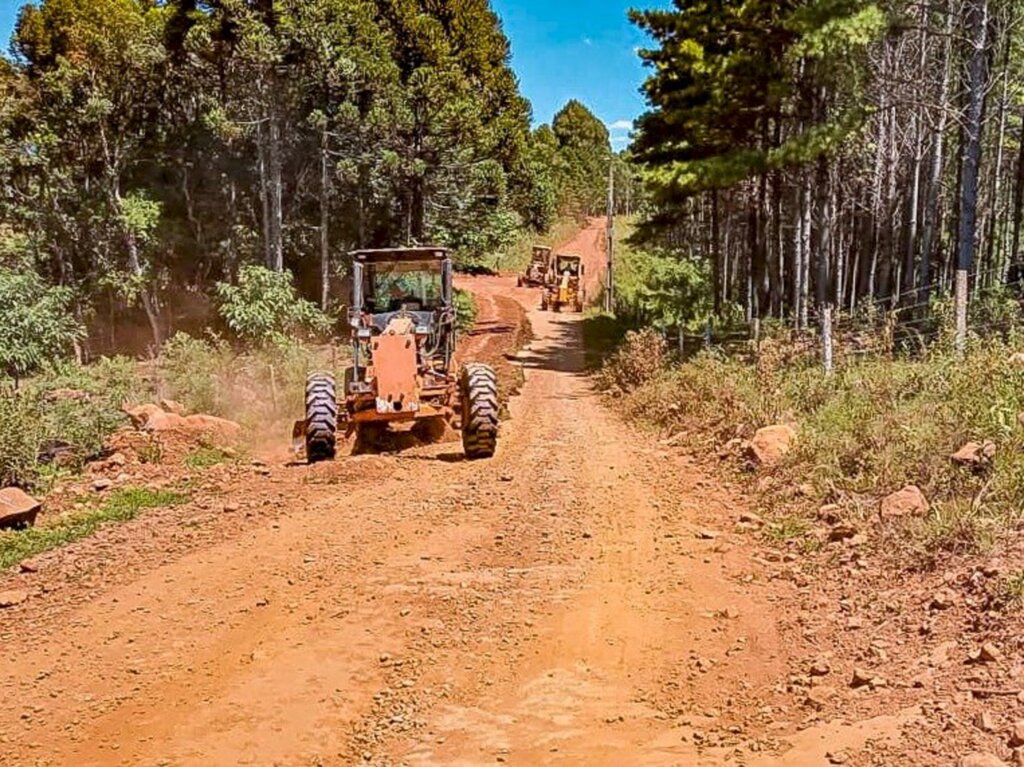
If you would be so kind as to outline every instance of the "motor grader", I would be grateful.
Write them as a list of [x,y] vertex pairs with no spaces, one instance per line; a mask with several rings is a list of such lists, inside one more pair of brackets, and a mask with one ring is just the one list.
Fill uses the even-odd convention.
[[456,316],[453,298],[453,267],[449,253],[443,248],[402,248],[379,250],[364,250],[351,253],[352,296],[348,316],[352,347],[352,364],[345,372],[339,398],[334,376],[320,372],[308,376],[305,420],[296,424],[296,437],[301,436],[309,463],[331,460],[336,456],[338,431],[356,437],[355,452],[373,451],[391,430],[410,432],[421,441],[432,442],[442,439],[448,426],[461,429],[464,452],[469,459],[489,458],[494,454],[500,425],[496,375],[489,365],[466,363],[456,374],[454,366]]
[[554,268],[543,290],[541,304],[541,310],[560,312],[565,308],[578,313],[583,311],[586,298],[583,283],[583,279],[585,275],[585,266],[579,256],[571,255],[558,255],[555,260]]
[[552,248],[538,245],[533,247],[531,261],[524,274],[520,275],[517,280],[518,287],[543,287],[547,280],[551,268]]

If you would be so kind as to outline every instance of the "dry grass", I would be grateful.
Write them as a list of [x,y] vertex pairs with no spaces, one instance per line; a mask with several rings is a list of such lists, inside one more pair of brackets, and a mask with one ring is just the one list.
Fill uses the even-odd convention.
[[[615,393],[626,413],[671,433],[687,431],[713,449],[734,438],[749,438],[757,428],[779,422],[799,423],[797,447],[761,488],[765,507],[789,520],[783,527],[791,533],[793,512],[812,518],[823,503],[838,504],[846,518],[864,525],[876,522],[878,499],[911,483],[920,486],[933,506],[926,517],[885,527],[878,536],[918,565],[934,564],[940,557],[979,551],[993,545],[1024,520],[1024,367],[1013,358],[1016,347],[1012,342],[978,340],[962,362],[941,348],[917,359],[849,357],[833,377],[825,378],[814,358],[788,349],[782,341],[763,345],[755,363],[706,353],[685,364],[665,366],[639,383],[636,368],[648,371],[649,353],[630,343],[609,359],[597,382]],[[949,456],[968,441],[994,441],[998,450],[992,465],[979,472],[954,464]]]

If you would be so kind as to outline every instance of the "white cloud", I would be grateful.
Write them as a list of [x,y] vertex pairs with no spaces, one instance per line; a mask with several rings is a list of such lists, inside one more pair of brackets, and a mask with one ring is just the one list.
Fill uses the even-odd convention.
[[629,120],[619,120],[609,124],[609,129],[612,131],[629,131],[633,129],[634,125],[633,121]]
[[612,137],[611,142],[614,149],[624,149],[629,146],[630,142],[630,138],[622,136],[624,137]]

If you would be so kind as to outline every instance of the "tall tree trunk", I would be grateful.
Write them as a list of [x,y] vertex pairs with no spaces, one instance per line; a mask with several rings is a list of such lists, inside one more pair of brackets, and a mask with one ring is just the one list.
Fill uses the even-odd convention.
[[[145,273],[139,254],[137,235],[128,226],[122,223],[121,232],[126,252],[130,272],[139,281],[141,288],[139,292],[141,302],[149,324],[154,344],[153,355],[158,354],[164,339],[158,305],[151,293],[150,288],[145,279]],[[116,182],[111,189],[109,200],[117,214],[119,219],[123,220],[123,203],[118,186]]]
[[876,119],[878,133],[873,176],[872,221],[872,248],[867,290],[869,302],[875,301],[878,286],[878,270],[881,253],[883,221],[883,190],[887,141],[886,129],[889,114],[888,93],[884,84],[887,77],[888,48],[890,44],[886,41],[882,53],[882,64],[879,74],[879,79],[882,84],[878,111]]
[[918,304],[927,305],[930,300],[932,276],[931,266],[933,262],[936,237],[941,228],[941,191],[942,173],[945,160],[944,151],[949,113],[949,102],[951,59],[952,49],[951,42],[954,18],[953,11],[949,8],[944,31],[943,70],[941,77],[938,99],[939,114],[933,136],[933,148],[929,173],[927,197],[925,208],[925,223],[922,239],[921,266],[919,277]]
[[800,171],[800,176],[793,190],[794,203],[793,208],[792,244],[793,258],[791,280],[791,299],[796,328],[802,331],[803,303],[802,286],[801,282],[803,274],[803,246],[802,225],[803,171]]
[[267,153],[268,171],[268,204],[269,222],[268,231],[270,239],[268,245],[269,267],[276,271],[282,271],[284,267],[283,260],[283,211],[282,162],[280,120],[276,103],[276,94],[272,90],[268,118],[268,149]]
[[320,250],[321,262],[320,266],[321,288],[321,309],[326,312],[329,306],[330,294],[330,244],[329,221],[330,208],[329,139],[326,120],[321,131],[321,189],[320,212]]
[[996,159],[992,178],[989,224],[986,238],[987,260],[991,270],[989,284],[995,284],[996,280],[1004,281],[1005,265],[1006,261],[999,240],[999,223],[1002,218],[1001,213],[1002,179],[1004,160],[1004,147],[1007,124],[1011,41],[1007,38],[1001,72],[1002,86],[998,109],[998,130],[996,144]]
[[969,276],[974,262],[980,168],[982,151],[983,116],[987,75],[987,59],[986,52],[988,21],[988,0],[965,0],[966,26],[970,44],[968,71],[968,105],[965,122],[965,143],[956,282],[956,347],[959,353],[965,352],[967,333],[967,295]]
[[[911,189],[907,205],[908,219],[904,271],[906,288],[903,292],[912,296],[912,288],[916,285],[915,276],[915,268],[919,235],[920,191],[924,153],[924,131],[920,110],[915,108],[911,114],[911,125],[910,132],[914,147],[914,152],[911,173]],[[918,70],[919,76],[925,77],[927,69],[928,33],[928,7],[922,4],[920,43]]]
[[719,194],[717,190],[712,190],[711,195],[711,248],[713,264],[713,290],[714,296],[713,301],[715,317],[721,318],[723,307],[723,280],[725,276],[723,272],[724,266],[720,247]]
[[831,302],[830,247],[832,239],[833,217],[828,159],[822,155],[817,162],[817,204],[818,236],[815,259],[816,263],[816,301],[818,309],[823,347],[824,366],[826,374],[831,374],[833,365],[832,354],[832,306]]
[[801,192],[800,229],[802,260],[799,282],[801,295],[800,302],[801,306],[800,325],[801,329],[807,329],[809,325],[810,285],[812,229],[812,192],[810,182],[810,170],[802,172]]
[[267,126],[261,122],[257,130],[257,144],[259,177],[260,183],[261,225],[263,237],[264,256],[265,264],[268,268],[273,268],[274,259],[271,246],[270,189],[269,185],[266,140]]
[[1019,139],[1019,147],[1015,177],[1012,243],[1010,258],[1012,265],[1008,279],[1011,284],[1018,284],[1024,277],[1024,259],[1022,259],[1021,244],[1022,226],[1024,226],[1024,110],[1021,114],[1021,125]]

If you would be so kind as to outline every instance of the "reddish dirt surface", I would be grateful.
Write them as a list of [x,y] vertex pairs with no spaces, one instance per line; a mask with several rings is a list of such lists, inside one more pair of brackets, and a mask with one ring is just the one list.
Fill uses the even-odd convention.
[[[750,507],[742,494],[682,450],[628,427],[595,396],[584,373],[579,317],[536,312],[537,291],[514,288],[514,277],[465,280],[480,304],[480,322],[459,355],[506,364],[504,376],[525,375],[493,461],[469,464],[452,443],[310,467],[288,464],[285,437],[266,451],[265,464],[238,463],[194,472],[189,478],[190,503],[151,513],[34,560],[34,572],[0,576],[0,590],[27,589],[28,600],[0,613],[0,765],[489,765],[705,765],[944,764],[920,741],[941,737],[921,725],[922,694],[876,685],[851,692],[847,675],[855,663],[877,667],[898,656],[894,639],[879,646],[885,604],[851,599],[810,581],[794,555],[768,552],[740,522]],[[585,256],[593,279],[600,279],[604,222],[596,222],[565,248]],[[130,466],[137,483],[182,483],[185,471]],[[853,640],[844,621],[863,611],[879,617]],[[526,309],[534,340],[516,355]]]

